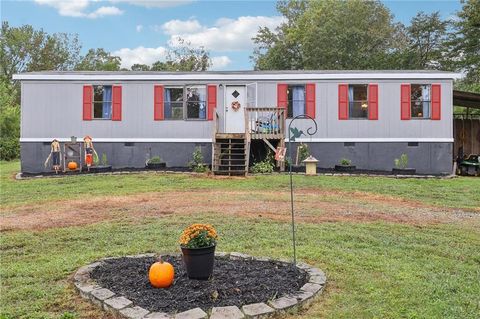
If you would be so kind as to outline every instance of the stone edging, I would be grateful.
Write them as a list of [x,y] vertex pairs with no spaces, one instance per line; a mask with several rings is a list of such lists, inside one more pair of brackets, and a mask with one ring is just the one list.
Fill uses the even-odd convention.
[[[304,263],[297,263],[297,268],[307,271],[308,281],[298,292],[272,300],[267,303],[257,303],[242,306],[240,310],[237,306],[215,307],[211,309],[207,309],[208,313],[200,308],[196,308],[180,313],[172,314],[157,312],[152,313],[145,309],[135,305],[132,301],[107,289],[100,286],[90,277],[90,273],[97,267],[101,265],[103,260],[114,259],[118,257],[106,258],[83,267],[79,268],[73,277],[75,286],[82,297],[89,300],[104,310],[112,312],[123,318],[134,319],[223,319],[228,318],[232,319],[251,318],[264,318],[290,311],[300,310],[309,307],[314,298],[322,293],[327,281],[325,273],[319,269],[310,266]],[[233,252],[231,253],[216,253],[216,258],[225,258],[233,260],[248,260],[252,259],[262,261],[267,261],[271,259],[260,257],[254,257],[241,253]],[[157,254],[143,254],[132,256],[124,256],[130,258],[134,258],[155,257]],[[288,261],[280,260],[282,262]]]

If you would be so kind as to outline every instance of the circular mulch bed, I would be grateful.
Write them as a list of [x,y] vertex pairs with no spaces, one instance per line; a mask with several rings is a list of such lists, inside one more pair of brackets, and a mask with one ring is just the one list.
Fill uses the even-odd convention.
[[308,282],[307,272],[290,264],[278,261],[247,260],[247,259],[234,260],[216,257],[213,277],[209,281],[189,280],[180,256],[164,256],[163,260],[172,263],[175,269],[175,278],[174,283],[169,289],[156,289],[151,286],[148,279],[149,266],[157,260],[153,257],[106,259],[91,272],[90,276],[98,285],[130,300],[136,305],[152,311],[172,313],[180,312],[199,307],[203,309],[234,305],[239,307],[243,305],[267,301],[298,292],[302,286]]

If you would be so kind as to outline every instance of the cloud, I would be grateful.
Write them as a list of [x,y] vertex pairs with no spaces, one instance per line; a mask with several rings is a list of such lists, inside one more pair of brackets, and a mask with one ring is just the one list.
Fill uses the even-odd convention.
[[121,67],[126,68],[130,68],[134,64],[143,64],[150,65],[159,60],[164,61],[167,54],[169,50],[164,47],[148,48],[141,46],[133,49],[127,48],[123,48],[116,51],[112,52],[112,54],[121,58]]
[[251,39],[257,34],[259,27],[267,27],[273,29],[280,25],[285,20],[280,16],[242,16],[235,19],[222,18],[217,20],[212,27],[202,26],[196,19],[183,20],[170,20],[162,25],[162,30],[165,34],[170,35],[169,46],[177,46],[179,37],[189,42],[195,47],[204,46],[207,50],[224,51],[232,51],[251,50],[254,44]]
[[154,30],[163,30],[164,33],[170,35],[175,35],[180,34],[200,32],[204,29],[201,25],[197,20],[189,20],[185,21],[179,20],[171,20],[160,26],[154,26]]
[[137,25],[136,27],[136,31],[139,32],[141,32],[143,29],[143,25]]
[[214,56],[216,57],[212,57],[211,60],[212,64],[210,68],[212,70],[222,70],[232,62],[230,58],[227,56]]
[[189,4],[195,1],[191,0],[109,0],[113,3],[127,3],[132,5],[141,6],[149,8],[163,8],[179,6]]
[[46,5],[55,8],[61,16],[77,17],[88,18],[93,19],[105,16],[119,15],[123,14],[123,11],[116,7],[112,6],[102,6],[91,12],[85,12],[93,1],[85,0],[35,0],[35,2],[41,5]]
[[102,6],[93,12],[86,15],[87,18],[91,18],[93,19],[105,16],[116,15],[122,15],[123,13],[123,11],[113,6],[107,6],[109,7]]

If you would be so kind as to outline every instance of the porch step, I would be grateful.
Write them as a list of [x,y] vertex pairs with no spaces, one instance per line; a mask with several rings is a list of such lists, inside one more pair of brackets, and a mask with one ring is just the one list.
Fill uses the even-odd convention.
[[215,141],[213,147],[213,157],[212,169],[215,175],[245,175],[247,171],[247,143],[245,134],[239,133],[217,133],[215,136]]

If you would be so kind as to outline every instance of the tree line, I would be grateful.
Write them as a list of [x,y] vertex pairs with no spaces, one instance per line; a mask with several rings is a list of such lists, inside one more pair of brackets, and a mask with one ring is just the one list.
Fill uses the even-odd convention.
[[377,69],[390,70],[431,69],[462,72],[465,77],[455,85],[459,88],[480,93],[480,0],[462,1],[462,8],[455,16],[447,20],[442,19],[439,12],[427,13],[419,12],[411,20],[408,26],[394,20],[394,16],[386,6],[379,1],[349,0],[328,0],[316,1],[296,0],[284,1],[277,2],[277,10],[284,16],[284,21],[277,29],[261,28],[254,40],[256,45],[252,58],[256,70],[293,70],[297,69],[314,70],[340,70]]
[[[296,0],[282,0],[277,3],[277,9],[285,21],[276,29],[261,28],[252,40],[256,45],[251,58],[256,70],[288,70],[303,69],[307,70],[404,69],[435,69],[461,72],[465,76],[454,84],[457,88],[480,93],[480,0],[462,0],[462,9],[450,20],[443,20],[438,11],[430,14],[420,12],[412,18],[408,26],[395,21],[389,9],[379,1],[347,0],[326,0],[318,1]],[[66,71],[111,71],[128,70],[121,68],[121,58],[112,54],[103,48],[91,48],[82,56],[80,41],[77,34],[57,33],[50,34],[41,29],[37,30],[30,25],[14,27],[4,20],[1,28],[0,43],[0,159],[7,160],[19,157],[20,113],[20,85],[11,80],[14,73],[49,70]],[[203,48],[193,48],[181,38],[178,46],[168,51],[165,59],[149,65],[135,64],[130,67],[130,71],[206,71],[211,65],[210,53]]]

